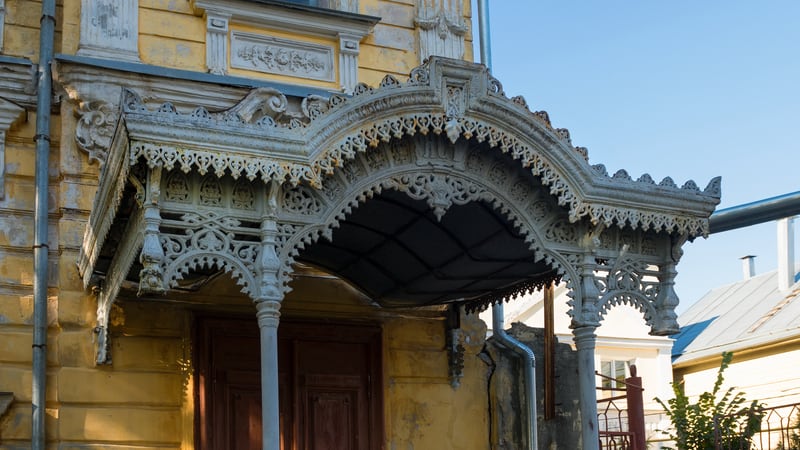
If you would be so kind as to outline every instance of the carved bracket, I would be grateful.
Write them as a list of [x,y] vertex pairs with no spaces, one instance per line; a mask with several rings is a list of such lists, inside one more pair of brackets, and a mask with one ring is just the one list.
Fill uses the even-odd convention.
[[75,137],[78,147],[89,155],[89,163],[96,162],[101,166],[105,164],[118,117],[116,109],[110,104],[101,100],[81,103],[74,113],[79,119],[76,126]]
[[[0,98],[0,199],[5,198],[5,149],[6,133],[15,125],[23,120],[25,116],[25,109],[22,107],[10,101]],[[0,34],[2,31],[2,27],[0,24]],[[0,37],[0,44],[2,42]]]

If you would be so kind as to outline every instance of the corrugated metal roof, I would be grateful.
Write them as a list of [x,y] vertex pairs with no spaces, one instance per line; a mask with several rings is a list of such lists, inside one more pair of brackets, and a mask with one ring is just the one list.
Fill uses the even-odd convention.
[[725,351],[737,351],[777,342],[794,337],[800,337],[800,283],[795,283],[789,291],[778,291],[777,270],[712,290],[677,318],[682,330],[675,337],[676,343],[673,349],[673,363],[678,364],[686,363],[696,359],[717,355]]

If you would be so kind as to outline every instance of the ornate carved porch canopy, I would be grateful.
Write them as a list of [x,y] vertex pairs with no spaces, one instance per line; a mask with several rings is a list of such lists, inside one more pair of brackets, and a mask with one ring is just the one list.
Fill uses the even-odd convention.
[[635,181],[622,170],[610,177],[602,165],[589,165],[586,149],[572,146],[567,130],[553,128],[545,111],[531,112],[521,97],[507,98],[499,82],[480,65],[434,57],[402,82],[388,75],[378,87],[357,86],[353,96],[290,98],[271,88],[255,89],[233,108],[220,111],[145,102],[134,90],[123,90],[120,116],[105,162],[78,265],[87,288],[95,274],[106,278],[99,296],[98,320],[103,329],[112,302],[132,267],[141,292],[166,292],[194,272],[226,270],[254,300],[279,299],[287,291],[295,258],[313,263],[349,279],[384,306],[407,306],[462,302],[475,309],[554,278],[564,278],[573,292],[573,319],[577,325],[598,324],[607,308],[624,301],[639,308],[657,335],[674,332],[677,299],[672,288],[681,245],[688,239],[708,233],[708,217],[720,199],[719,177],[701,191],[692,180],[679,187],[669,177],[658,183],[645,174]]

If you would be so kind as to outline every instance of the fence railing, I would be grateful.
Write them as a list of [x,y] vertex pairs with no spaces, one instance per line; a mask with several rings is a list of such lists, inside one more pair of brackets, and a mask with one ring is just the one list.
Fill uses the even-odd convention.
[[[762,417],[759,429],[750,439],[741,439],[736,436],[724,436],[720,431],[720,427],[715,428],[716,450],[800,450],[800,403],[761,408]],[[745,430],[738,430],[740,435]]]
[[[598,424],[600,448],[604,450],[646,450],[646,443],[644,419],[642,379],[636,375],[636,367],[632,365],[630,369],[632,376],[622,381],[595,372],[599,378],[612,380],[616,383],[621,383],[625,387],[597,387],[598,390],[612,392],[612,396],[598,399]],[[613,395],[617,393],[622,395]]]

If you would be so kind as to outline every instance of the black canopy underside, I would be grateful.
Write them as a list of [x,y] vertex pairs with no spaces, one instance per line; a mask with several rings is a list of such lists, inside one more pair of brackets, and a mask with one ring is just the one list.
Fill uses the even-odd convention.
[[556,278],[555,273],[544,261],[536,262],[537,257],[509,222],[489,205],[483,202],[472,202],[465,205],[452,205],[439,222],[425,201],[412,199],[405,194],[395,191],[386,191],[358,207],[334,230],[332,241],[322,239],[299,254],[299,261],[320,267],[352,283],[379,304],[386,307],[407,307],[433,305],[457,302],[484,303],[498,293],[514,291],[518,286],[541,285]]

